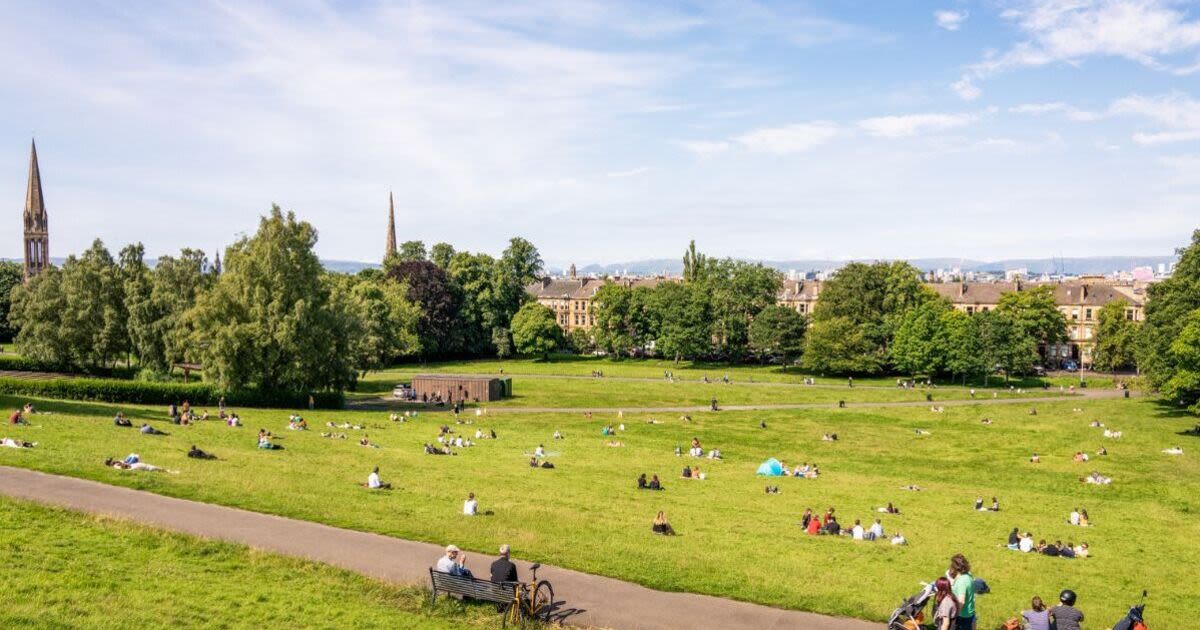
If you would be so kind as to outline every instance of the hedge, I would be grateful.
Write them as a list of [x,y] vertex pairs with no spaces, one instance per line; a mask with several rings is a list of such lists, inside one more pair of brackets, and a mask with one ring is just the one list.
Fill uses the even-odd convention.
[[[0,355],[0,370],[40,372],[69,373],[75,371],[69,367],[50,364],[14,354],[5,353]],[[89,368],[78,370],[93,376],[125,378],[131,378],[136,375],[137,369],[126,367],[115,367],[113,368]]]
[[[19,395],[61,399],[124,403],[165,405],[187,401],[193,406],[216,406],[223,393],[218,387],[209,383],[191,383],[153,382],[107,379],[81,378],[27,379],[4,377],[0,379],[0,394]],[[257,390],[223,392],[228,406],[254,407],[307,407],[307,396],[278,392],[264,392]],[[315,408],[338,409],[344,407],[344,395],[339,392],[321,392],[313,395]]]

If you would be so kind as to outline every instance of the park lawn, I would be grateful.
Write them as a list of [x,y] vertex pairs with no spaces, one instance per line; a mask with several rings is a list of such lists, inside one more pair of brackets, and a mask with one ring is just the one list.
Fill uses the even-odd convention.
[[[598,356],[555,354],[546,359],[519,358],[501,359],[472,359],[396,365],[388,370],[372,373],[369,379],[380,378],[387,381],[389,371],[406,374],[425,373],[490,374],[566,376],[591,376],[596,370],[609,377],[662,379],[668,370],[680,381],[700,381],[706,376],[711,380],[718,380],[727,375],[736,383],[747,381],[801,384],[805,378],[816,378],[819,383],[845,385],[847,378],[806,373],[795,367],[785,369],[778,365],[731,364],[657,359],[620,359]],[[1039,388],[1044,381],[1054,387],[1080,383],[1077,374],[1040,378],[1012,379],[1011,384],[1016,387]],[[897,376],[860,376],[854,378],[855,385],[894,387]],[[1089,387],[1108,387],[1112,385],[1113,377],[1090,373],[1086,379]],[[1008,388],[1003,377],[990,376],[987,387]],[[978,388],[984,387],[982,380],[967,384]],[[937,382],[941,385],[955,385],[943,379]]]
[[[879,620],[919,585],[943,572],[950,554],[964,552],[995,593],[980,600],[981,628],[994,627],[1020,610],[1034,594],[1051,599],[1064,586],[1080,591],[1083,610],[1102,627],[1115,622],[1143,587],[1152,591],[1150,617],[1158,628],[1187,627],[1200,613],[1200,588],[1191,577],[1200,559],[1200,459],[1200,440],[1177,435],[1196,421],[1147,399],[1073,399],[1031,406],[970,404],[935,414],[925,407],[696,413],[688,424],[674,414],[654,414],[661,424],[646,424],[646,413],[596,415],[511,413],[472,417],[477,426],[456,426],[459,430],[495,429],[500,436],[450,458],[422,455],[420,445],[434,440],[439,423],[454,424],[448,414],[427,412],[407,424],[392,424],[384,412],[306,412],[314,431],[286,431],[287,411],[245,410],[241,430],[212,422],[182,428],[159,421],[164,410],[123,407],[136,421],[147,418],[173,435],[155,438],[112,426],[113,405],[44,401],[32,427],[5,427],[10,435],[40,442],[33,450],[0,449],[0,462],[182,497],[481,551],[509,542],[518,557],[626,579],[655,588],[712,594],[778,606]],[[884,528],[906,534],[908,547],[803,535],[796,524],[803,510],[835,506],[844,525],[878,516],[871,508],[893,501],[904,514],[882,517]],[[1090,542],[1093,558],[1073,561],[1011,553],[1001,545],[1012,527],[1033,531],[1038,539]],[[817,480],[759,478],[754,469],[767,457],[819,463],[824,475]],[[182,471],[177,475],[117,471],[100,466],[103,457],[138,452],[146,462]],[[720,463],[673,456],[694,435],[726,454]],[[330,418],[368,425],[346,440],[327,440],[317,435]],[[529,469],[527,454],[540,442],[554,454],[557,470]],[[650,518],[664,509],[681,535],[666,539],[649,534]],[[376,494],[358,486],[376,464],[397,489]],[[274,430],[287,450],[268,452],[253,448],[258,426]],[[668,489],[661,493],[634,490],[634,478],[641,472],[660,474]],[[475,492],[492,516],[463,517],[459,510],[467,492]],[[1097,527],[1079,530],[1064,523],[1073,506],[1088,509]],[[189,461],[183,454],[192,442],[222,457],[217,462]],[[608,448],[600,426],[624,421],[620,448]],[[684,463],[696,463],[711,477],[703,481],[681,481],[678,472]],[[1001,499],[1002,513],[976,513],[971,505],[978,496]],[[1082,485],[1078,478],[1095,469],[1116,479],[1110,487]],[[1094,419],[1126,432],[1122,440],[1106,440],[1087,423]],[[1103,443],[1111,455],[1083,465],[1070,461],[1075,451],[1095,452]],[[353,438],[367,432],[382,448],[361,448]],[[1161,449],[1178,444],[1188,452],[1182,457],[1163,456]],[[24,401],[0,396],[0,404],[9,409]],[[820,441],[826,431],[840,434],[837,443]],[[763,494],[766,483],[781,487],[780,495]],[[1027,463],[1034,450],[1042,455],[1042,465]],[[568,436],[561,443],[549,439],[556,429]],[[901,491],[909,483],[927,488],[922,492]],[[917,438],[917,427],[933,433]]]
[[435,608],[429,605],[427,592],[417,587],[398,587],[326,565],[284,557],[236,545],[165,532],[117,520],[0,498],[0,551],[4,558],[5,602],[0,608],[0,628],[160,627],[253,628],[379,628],[447,629],[467,627],[492,628],[501,625],[493,606],[466,606],[444,597]]

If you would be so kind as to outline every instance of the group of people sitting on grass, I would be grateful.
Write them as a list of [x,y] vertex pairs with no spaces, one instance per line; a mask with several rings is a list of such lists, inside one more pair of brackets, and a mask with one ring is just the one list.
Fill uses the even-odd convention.
[[690,479],[703,480],[707,479],[707,475],[700,470],[698,466],[684,466],[681,475],[682,479]]
[[444,445],[439,448],[429,443],[425,443],[423,447],[424,453],[428,455],[457,455],[457,453],[452,451],[449,445]]
[[308,430],[308,425],[306,420],[297,414],[293,414],[289,417],[288,430]]
[[889,539],[886,535],[880,519],[876,518],[873,524],[868,527],[863,526],[861,520],[856,519],[850,528],[843,528],[834,513],[834,508],[830,507],[823,516],[817,517],[810,509],[806,509],[800,521],[801,528],[810,535],[819,535],[848,536],[855,540],[873,541],[888,539],[893,545],[906,545],[906,539],[898,532]]
[[1076,558],[1088,558],[1090,551],[1087,541],[1076,545],[1070,541],[1064,544],[1061,539],[1049,544],[1044,538],[1035,544],[1032,532],[1020,533],[1018,528],[1014,527],[1008,536],[1007,549],[1024,553],[1036,553],[1053,557],[1059,557],[1071,559]]
[[484,431],[481,429],[477,429],[475,433],[475,439],[497,439],[497,435],[494,429],[488,431]]
[[539,461],[538,457],[531,457],[528,465],[532,468],[554,469],[555,465],[547,460],[543,460]]
[[640,490],[665,490],[661,483],[657,474],[652,475],[651,479],[648,481],[645,473],[642,473],[637,480],[637,488]]

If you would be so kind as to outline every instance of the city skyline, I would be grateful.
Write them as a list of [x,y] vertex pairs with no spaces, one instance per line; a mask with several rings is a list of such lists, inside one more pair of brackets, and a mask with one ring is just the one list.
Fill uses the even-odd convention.
[[140,240],[156,256],[187,246],[211,251],[254,229],[273,201],[314,224],[322,236],[317,250],[325,259],[375,261],[383,254],[389,189],[395,193],[398,241],[416,239],[497,253],[510,236],[526,236],[556,265],[672,258],[693,237],[712,255],[772,260],[959,257],[980,260],[1118,255],[1170,255],[1190,235],[1200,191],[1200,105],[1194,85],[1200,66],[1200,18],[1180,2],[948,2],[886,7],[760,4],[652,8],[603,2],[502,7],[462,4],[244,9],[215,4],[184,7],[8,6],[0,40],[4,127],[0,136],[0,195],[11,208],[0,257],[21,258],[17,209],[24,199],[30,134],[35,131],[57,255],[77,253],[99,236],[113,249]]

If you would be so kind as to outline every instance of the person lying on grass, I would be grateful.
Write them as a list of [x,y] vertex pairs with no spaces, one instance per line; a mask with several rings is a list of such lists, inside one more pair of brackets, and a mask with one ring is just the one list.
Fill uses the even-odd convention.
[[0,439],[0,446],[4,447],[13,448],[27,449],[35,447],[37,443],[5,437]]
[[143,423],[139,430],[141,434],[148,435],[170,435],[167,433],[159,430],[146,423]]
[[195,459],[210,460],[214,460],[218,458],[214,455],[199,449],[194,445],[192,445],[187,453],[187,457]]
[[370,442],[368,435],[364,434],[364,435],[359,441],[359,445],[365,447],[375,448],[379,448],[378,446]]
[[325,433],[321,433],[320,437],[324,438],[335,439],[347,439],[347,435],[344,433],[337,433],[327,432]]
[[553,469],[556,467],[550,462],[548,461],[540,461],[535,457],[531,457],[529,465],[534,468]]
[[891,514],[901,514],[900,510],[893,505],[890,501],[887,506],[875,508],[877,512]]
[[1112,483],[1112,478],[1101,475],[1099,472],[1094,472],[1087,476],[1079,478],[1081,483],[1100,485],[1108,485]]
[[365,487],[369,489],[391,489],[392,485],[389,483],[383,483],[380,478],[379,471],[379,467],[375,466],[369,475]]
[[178,474],[178,472],[141,462],[139,457],[135,454],[132,454],[123,460],[115,460],[111,458],[106,458],[104,466],[122,470],[130,470],[152,472],[166,472],[174,474]]
[[114,425],[120,427],[133,427],[132,423],[122,412],[118,412],[114,418]]
[[665,516],[664,511],[659,511],[652,522],[652,532],[656,534],[672,536],[677,534]]
[[1183,455],[1183,449],[1178,446],[1166,449],[1161,452],[1168,455]]

